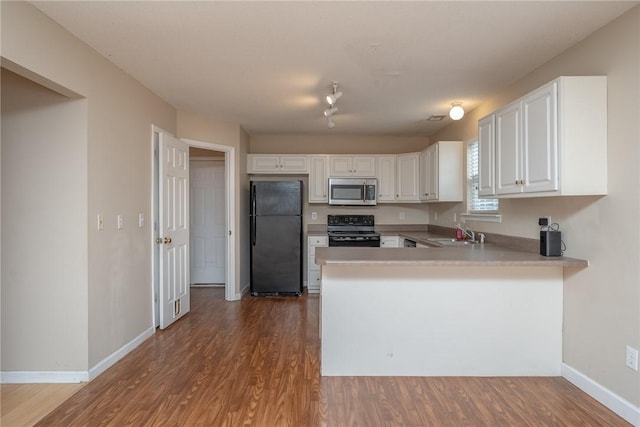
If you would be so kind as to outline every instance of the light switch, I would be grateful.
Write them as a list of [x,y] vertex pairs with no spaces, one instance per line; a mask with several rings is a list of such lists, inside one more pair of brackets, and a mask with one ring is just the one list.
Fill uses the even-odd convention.
[[123,229],[123,215],[119,214],[118,216],[117,214],[117,229]]
[[139,228],[142,228],[144,225],[144,215],[143,213],[139,213],[138,224]]
[[98,213],[100,214],[97,214],[97,229],[100,230],[104,230],[104,217],[102,213]]

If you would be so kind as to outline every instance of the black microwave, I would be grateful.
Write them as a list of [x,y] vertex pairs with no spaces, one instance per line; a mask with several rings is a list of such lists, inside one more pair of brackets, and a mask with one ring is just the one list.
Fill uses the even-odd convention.
[[376,196],[377,178],[329,178],[329,205],[335,205],[358,206],[375,206],[377,202]]

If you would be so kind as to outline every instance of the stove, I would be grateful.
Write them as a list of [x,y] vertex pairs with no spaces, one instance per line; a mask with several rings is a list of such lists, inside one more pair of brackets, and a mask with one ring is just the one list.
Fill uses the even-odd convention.
[[380,247],[380,234],[374,231],[374,215],[328,215],[327,220],[327,227],[330,247]]

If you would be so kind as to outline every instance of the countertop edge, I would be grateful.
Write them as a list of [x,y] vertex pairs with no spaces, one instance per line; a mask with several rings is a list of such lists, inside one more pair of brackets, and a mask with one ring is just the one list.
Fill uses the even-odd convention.
[[392,265],[428,267],[536,267],[585,268],[589,266],[589,262],[585,260],[563,257],[543,257],[539,255],[494,247],[489,250],[478,253],[471,248],[429,248],[425,249],[415,248],[378,248],[374,251],[362,250],[372,248],[336,248],[324,247],[316,249],[315,262],[319,265]]

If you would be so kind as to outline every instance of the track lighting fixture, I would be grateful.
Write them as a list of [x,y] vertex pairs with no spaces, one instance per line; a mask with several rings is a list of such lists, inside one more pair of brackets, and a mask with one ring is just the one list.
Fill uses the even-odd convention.
[[332,117],[339,109],[334,105],[337,100],[342,96],[342,92],[338,91],[338,84],[335,80],[332,85],[332,93],[325,98],[329,104],[329,108],[325,109],[323,113],[327,120],[327,126],[331,129],[335,127],[335,123],[333,121]]
[[455,102],[451,103],[451,108],[449,112],[449,115],[452,120],[458,120],[462,119],[465,113],[461,102]]
[[337,107],[331,107],[331,108],[324,110],[324,113],[325,117],[330,117],[339,110],[338,109]]
[[329,105],[333,106],[338,99],[342,96],[342,92],[337,90],[338,86],[338,84],[335,80],[333,83],[333,90],[332,94],[328,95],[326,99]]

